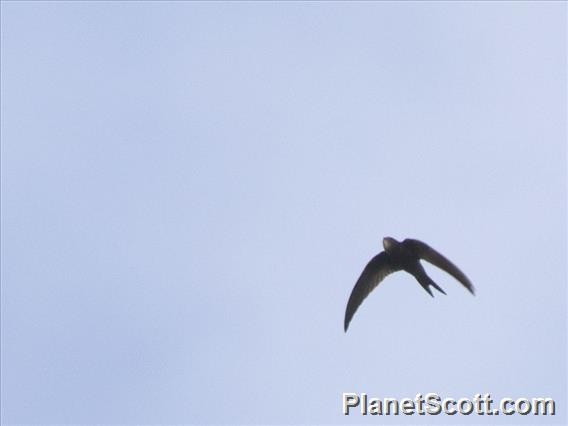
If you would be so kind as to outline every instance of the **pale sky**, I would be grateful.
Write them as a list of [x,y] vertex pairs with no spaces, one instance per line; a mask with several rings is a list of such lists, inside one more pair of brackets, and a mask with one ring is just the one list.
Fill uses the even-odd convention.
[[[1,314],[2,423],[351,424],[566,424],[567,391],[566,108],[566,2],[493,2],[469,3],[320,2],[304,3],[2,2],[1,9],[1,185]],[[342,392],[363,392],[376,397],[412,397],[430,392],[455,399],[490,392],[493,398],[550,397],[557,399],[556,417],[422,416],[376,418],[341,414]],[[478,291],[474,298],[450,276],[426,264],[428,272],[448,294],[432,298],[405,272],[389,276],[360,307],[345,335],[342,322],[349,293],[367,261],[382,249],[382,237],[419,238],[444,253],[468,275]]]

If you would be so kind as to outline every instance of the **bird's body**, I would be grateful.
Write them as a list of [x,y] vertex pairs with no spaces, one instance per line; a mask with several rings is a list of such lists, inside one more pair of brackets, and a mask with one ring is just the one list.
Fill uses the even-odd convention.
[[358,308],[371,291],[388,275],[394,272],[402,270],[414,276],[421,286],[433,297],[430,287],[435,288],[442,293],[446,294],[426,273],[420,262],[421,258],[444,270],[458,280],[474,295],[474,290],[473,286],[467,277],[450,261],[428,245],[420,241],[412,239],[406,239],[401,242],[387,236],[383,241],[384,251],[375,256],[366,266],[351,293],[346,310],[344,325],[346,331],[353,316]]

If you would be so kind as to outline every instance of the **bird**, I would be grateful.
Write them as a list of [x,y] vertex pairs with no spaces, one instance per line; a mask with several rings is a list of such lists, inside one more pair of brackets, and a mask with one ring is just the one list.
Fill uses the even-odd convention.
[[463,285],[474,296],[475,290],[471,282],[461,270],[449,260],[437,251],[425,243],[415,239],[406,239],[400,242],[391,237],[384,237],[383,242],[384,250],[371,259],[363,270],[352,291],[347,304],[344,322],[344,331],[346,332],[355,313],[364,300],[378,285],[389,274],[402,270],[414,276],[417,281],[430,296],[435,297],[430,288],[433,287],[441,293],[446,294],[427,274],[419,260],[424,260],[436,266],[451,275]]

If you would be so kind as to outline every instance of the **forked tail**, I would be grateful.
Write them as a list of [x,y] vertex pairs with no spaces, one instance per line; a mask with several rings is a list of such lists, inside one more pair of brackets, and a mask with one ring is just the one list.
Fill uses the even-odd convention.
[[445,295],[446,295],[445,291],[439,286],[428,276],[422,267],[421,270],[417,271],[415,275],[414,275],[420,284],[424,289],[430,296],[434,297],[430,287],[433,287],[440,292]]

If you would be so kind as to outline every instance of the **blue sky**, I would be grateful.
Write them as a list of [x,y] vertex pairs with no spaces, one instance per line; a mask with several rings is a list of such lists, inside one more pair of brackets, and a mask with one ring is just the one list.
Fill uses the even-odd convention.
[[[531,424],[566,422],[566,4],[561,2],[405,3],[303,3],[3,2],[1,45],[2,183],[1,413],[3,423],[147,423],[224,424],[354,423]],[[456,398],[489,392],[495,397],[555,397],[561,409],[557,417],[344,417],[341,413],[341,392],[364,392],[377,397],[409,397],[429,391]],[[478,289],[474,298],[449,276],[427,265],[427,271],[449,294],[431,299],[406,273],[390,275],[360,307],[346,335],[342,326],[346,302],[359,273],[387,236],[423,239],[460,265]]]

